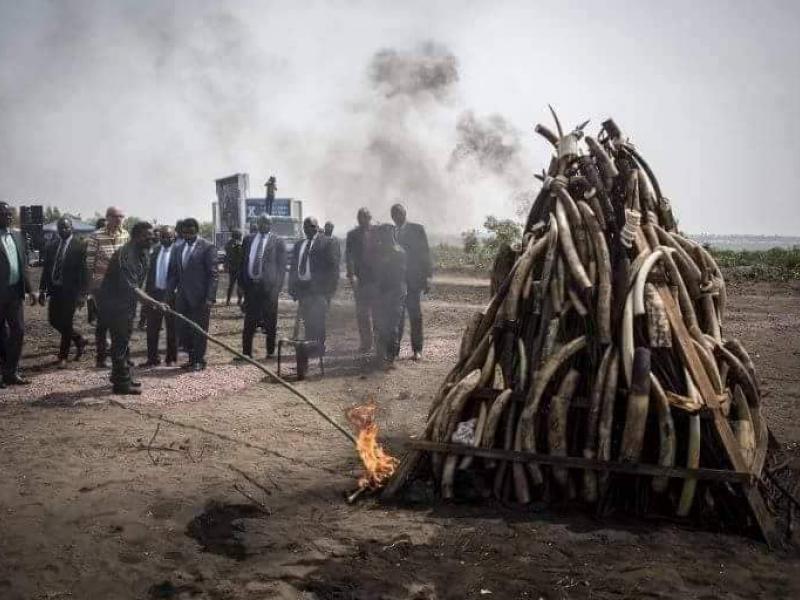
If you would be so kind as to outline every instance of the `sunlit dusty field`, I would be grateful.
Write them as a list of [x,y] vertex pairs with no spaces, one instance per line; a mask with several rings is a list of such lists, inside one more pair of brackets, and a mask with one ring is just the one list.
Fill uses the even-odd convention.
[[[0,599],[206,598],[215,599],[309,598],[674,598],[787,598],[800,596],[800,559],[793,553],[770,553],[756,541],[658,523],[613,519],[602,523],[579,514],[558,511],[536,512],[495,505],[384,506],[368,498],[353,506],[344,503],[343,494],[354,489],[358,463],[349,442],[285,390],[264,381],[254,367],[232,365],[228,356],[213,348],[209,369],[199,376],[165,368],[139,371],[146,393],[111,404],[106,373],[94,370],[92,353],[67,372],[54,370],[56,338],[44,324],[43,309],[29,309],[30,333],[24,364],[34,385],[0,393]],[[298,386],[343,422],[344,409],[373,397],[379,405],[382,431],[392,450],[399,452],[402,439],[419,430],[436,387],[453,362],[464,319],[488,299],[485,281],[445,277],[437,282],[425,306],[428,343],[424,362],[412,363],[406,345],[396,371],[372,371],[354,355],[358,344],[349,292],[344,288],[332,306],[326,376],[320,379],[313,363],[310,378]],[[740,338],[751,349],[763,379],[770,425],[782,443],[800,443],[800,287],[774,284],[733,285],[726,334]],[[212,331],[237,346],[242,324],[237,309],[219,306],[214,313]],[[295,306],[288,299],[281,302],[281,331],[290,332]],[[143,360],[143,333],[134,343],[136,361]]]

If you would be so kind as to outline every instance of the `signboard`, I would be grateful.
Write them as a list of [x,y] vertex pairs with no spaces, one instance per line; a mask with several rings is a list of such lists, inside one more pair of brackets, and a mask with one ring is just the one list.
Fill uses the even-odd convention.
[[220,230],[229,232],[237,229],[241,229],[243,224],[241,221],[242,209],[246,199],[248,183],[248,178],[246,174],[237,174],[232,176],[216,180],[216,190],[218,202],[218,206],[219,226]]
[[[246,201],[245,220],[249,224],[256,221],[258,217],[266,213],[266,198],[248,198]],[[272,211],[272,216],[283,217],[291,217],[291,199],[287,198],[277,198],[273,200]]]

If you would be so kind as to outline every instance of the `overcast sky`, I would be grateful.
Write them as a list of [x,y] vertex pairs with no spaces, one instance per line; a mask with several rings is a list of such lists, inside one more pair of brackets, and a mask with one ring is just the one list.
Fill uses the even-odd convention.
[[[480,223],[485,214],[513,215],[519,193],[537,188],[532,176],[548,164],[550,148],[532,132],[535,122],[550,124],[546,103],[552,103],[569,127],[590,117],[592,133],[603,119],[612,116],[652,165],[685,231],[796,235],[800,230],[800,101],[800,2],[781,2],[567,2],[508,1],[462,2],[201,2],[0,0],[0,197],[16,205],[37,202],[89,215],[113,203],[140,217],[171,221],[190,214],[209,221],[215,179],[236,172],[250,172],[251,196],[261,196],[267,175],[277,175],[280,195],[305,199],[307,212],[348,227],[358,206],[369,205],[378,218],[387,219],[388,206],[399,197],[410,206],[410,216],[435,230],[457,232]],[[419,64],[444,66],[447,81],[422,90],[405,87],[404,80]],[[494,140],[499,131],[500,146],[480,149],[474,157],[458,153],[475,140]]]

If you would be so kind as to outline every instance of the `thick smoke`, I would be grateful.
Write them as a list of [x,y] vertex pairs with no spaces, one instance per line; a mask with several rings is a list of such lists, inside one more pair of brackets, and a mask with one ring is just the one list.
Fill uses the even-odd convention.
[[168,222],[189,214],[210,221],[215,179],[237,172],[250,172],[251,196],[264,195],[262,184],[270,174],[277,175],[280,193],[304,199],[305,213],[336,221],[340,232],[354,223],[357,207],[368,205],[377,220],[389,220],[388,207],[398,200],[408,205],[410,218],[424,223],[433,231],[456,233],[481,221],[486,213],[509,213],[513,191],[528,184],[518,133],[499,116],[482,117],[471,112],[460,90],[459,62],[452,50],[433,41],[357,54],[358,46],[348,47],[347,60],[320,62],[319,51],[341,41],[335,36],[308,45],[284,36],[287,47],[275,42],[274,29],[304,26],[300,14],[294,24],[256,19],[251,11],[210,2],[118,4],[75,1],[68,4],[30,1],[0,8],[0,155],[0,196],[16,204],[41,203],[90,216],[111,204],[121,205],[131,215]]
[[329,153],[332,159],[317,175],[331,204],[342,210],[346,221],[351,221],[356,208],[361,205],[371,207],[378,218],[387,219],[389,204],[399,200],[409,206],[410,218],[424,222],[435,230],[455,232],[487,213],[507,210],[517,202],[525,176],[519,132],[500,115],[476,116],[472,110],[464,110],[458,87],[459,78],[458,59],[445,46],[428,41],[412,49],[381,49],[369,60],[368,77],[369,88],[353,113],[350,125],[362,135],[349,134],[335,140]]
[[400,52],[394,49],[385,49],[376,53],[370,64],[369,70],[371,83],[389,98],[399,95],[416,96],[429,93],[438,99],[446,98],[452,91],[459,79],[457,59],[449,50],[432,42],[426,42],[416,52]]

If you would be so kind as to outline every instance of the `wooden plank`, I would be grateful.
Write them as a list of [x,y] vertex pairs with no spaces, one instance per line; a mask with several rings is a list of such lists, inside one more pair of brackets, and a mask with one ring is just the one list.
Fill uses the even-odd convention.
[[683,478],[692,478],[719,482],[750,483],[754,480],[751,473],[727,470],[703,468],[695,469],[679,467],[666,467],[653,464],[610,462],[580,457],[565,457],[493,448],[483,448],[457,444],[447,444],[422,440],[410,440],[406,445],[410,450],[474,456],[495,460],[543,464],[588,470],[614,472],[632,475]]
[[[722,412],[715,391],[695,349],[689,332],[667,286],[658,286],[658,291],[666,310],[668,318],[687,366],[713,418],[713,429],[734,470],[740,472],[749,470],[727,419]],[[765,542],[771,547],[780,547],[781,539],[775,527],[774,519],[767,509],[759,490],[753,483],[745,483],[742,487],[746,498]]]

